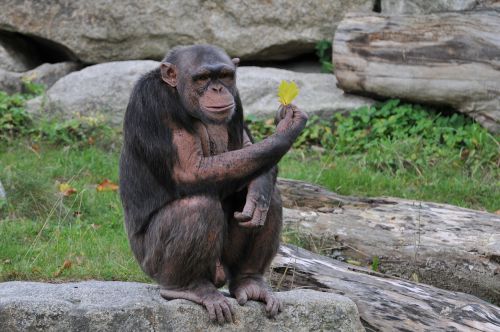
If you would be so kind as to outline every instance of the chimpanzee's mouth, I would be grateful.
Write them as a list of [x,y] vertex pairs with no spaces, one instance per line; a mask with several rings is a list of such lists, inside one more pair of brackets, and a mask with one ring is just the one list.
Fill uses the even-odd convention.
[[207,111],[217,113],[222,113],[227,112],[234,108],[235,106],[235,104],[234,103],[230,103],[232,104],[224,105],[206,106],[204,107]]

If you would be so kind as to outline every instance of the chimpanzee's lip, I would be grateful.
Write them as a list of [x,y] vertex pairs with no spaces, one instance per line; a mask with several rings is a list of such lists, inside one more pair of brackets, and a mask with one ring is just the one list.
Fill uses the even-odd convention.
[[236,104],[232,103],[231,104],[218,106],[220,105],[214,106],[206,106],[204,107],[207,111],[212,112],[219,113],[223,113],[228,111],[234,108]]

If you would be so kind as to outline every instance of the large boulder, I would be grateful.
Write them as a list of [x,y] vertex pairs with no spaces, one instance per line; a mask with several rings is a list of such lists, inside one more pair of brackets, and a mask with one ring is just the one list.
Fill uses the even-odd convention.
[[416,14],[424,14],[440,12],[455,11],[462,11],[486,8],[500,7],[500,2],[497,0],[381,0],[381,10],[383,14],[401,15]]
[[[134,84],[142,74],[157,67],[160,63],[153,61],[123,61],[94,65],[68,75],[58,81],[47,91],[46,96],[35,99],[28,103],[28,110],[32,113],[42,113],[52,117],[65,118],[71,118],[78,114],[87,116],[102,115],[113,125],[120,125]],[[336,112],[341,112],[369,104],[371,100],[366,98],[346,95],[340,89],[336,88],[336,81],[335,76],[330,74],[298,73],[280,69],[252,67],[239,67],[237,77],[237,82],[246,115],[250,114],[260,117],[274,116],[278,106],[277,89],[281,79],[296,81],[301,91],[295,103],[306,112],[313,114],[328,114]]]
[[492,132],[500,134],[500,37],[500,8],[476,11],[450,12],[422,15],[391,15],[351,14],[346,16],[336,31],[333,46],[333,60],[336,69],[335,74],[339,82],[339,87],[350,93],[376,96],[382,98],[398,98],[418,103],[448,106],[468,115]]
[[336,26],[347,11],[360,8],[371,9],[374,0],[290,1],[255,1],[235,0],[231,1],[179,0],[144,0],[139,3],[135,0],[113,1],[104,0],[72,1],[49,0],[45,1],[29,1],[3,0],[0,15],[0,30],[11,31],[52,41],[69,50],[81,61],[89,63],[97,63],[120,60],[141,59],[161,59],[167,50],[178,44],[209,43],[218,45],[226,49],[229,54],[247,59],[278,59],[289,58],[299,54],[313,52],[315,43],[323,39],[331,39]]
[[300,93],[294,103],[299,106],[302,110],[310,114],[327,115],[339,112],[345,112],[366,105],[372,104],[373,100],[367,98],[346,94],[336,86],[337,81],[334,75],[330,74],[308,73],[299,73],[286,70],[271,68],[247,67],[238,68],[237,84],[241,97],[246,116],[250,114],[259,117],[266,117],[273,116],[278,108],[279,104],[277,94],[277,90],[281,80],[295,81],[300,89]]
[[18,331],[145,331],[302,331],[363,331],[356,305],[349,299],[339,295],[308,290],[296,290],[277,294],[284,304],[284,310],[274,319],[266,318],[264,304],[251,301],[244,306],[239,306],[235,299],[229,299],[236,313],[236,322],[232,324],[218,325],[210,322],[206,310],[201,306],[185,300],[166,301],[160,297],[158,286],[127,282],[108,282],[90,281],[77,283],[51,284],[28,282],[9,282],[0,284],[0,325],[3,332]]
[[62,62],[53,64],[46,63],[39,66],[34,69],[21,73],[13,72],[0,69],[0,89],[9,93],[23,92],[24,88],[24,82],[27,81],[43,85],[47,89],[51,87],[56,81],[70,73],[81,68],[80,64],[73,62]]
[[30,113],[41,114],[54,118],[69,119],[79,115],[89,116],[104,115],[109,122],[114,125],[121,125],[131,91],[135,83],[141,75],[157,67],[160,63],[146,59],[145,61],[126,61],[105,63],[91,66],[69,74],[58,81],[47,91],[45,96],[36,98],[28,102],[27,109]]

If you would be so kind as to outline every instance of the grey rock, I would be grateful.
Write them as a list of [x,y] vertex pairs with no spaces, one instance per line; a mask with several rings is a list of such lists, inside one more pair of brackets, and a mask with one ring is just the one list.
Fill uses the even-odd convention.
[[[11,34],[0,33],[0,69],[15,72],[23,72],[36,67],[39,61],[35,47],[26,41]],[[2,5],[2,11],[4,9]]]
[[201,306],[185,300],[166,301],[160,297],[158,286],[128,282],[112,282],[88,281],[79,283],[50,284],[30,282],[8,282],[0,284],[0,325],[3,332],[20,331],[347,331],[364,331],[359,319],[359,315],[356,305],[350,299],[339,295],[308,290],[299,290],[277,293],[284,305],[283,311],[274,319],[266,318],[264,304],[251,301],[240,307],[234,299],[229,299],[236,312],[236,320],[234,324],[217,325],[210,322],[206,310]]
[[247,59],[277,59],[290,58],[298,54],[313,52],[315,43],[323,39],[331,40],[336,26],[347,11],[360,8],[371,9],[374,0],[342,0],[320,1],[278,0],[273,1],[219,0],[144,0],[139,3],[134,0],[115,1],[103,0],[77,1],[61,1],[57,0],[33,1],[3,0],[0,15],[0,28],[49,40],[70,51],[82,62],[97,63],[120,60],[143,59],[161,59],[167,50],[174,46],[197,43],[211,43],[225,48],[229,54]]
[[366,105],[372,104],[373,100],[367,98],[345,94],[344,92],[336,87],[337,80],[334,75],[330,74],[310,73],[299,73],[280,69],[270,68],[248,67],[239,67],[237,77],[237,83],[246,116],[250,114],[259,117],[265,117],[274,116],[279,106],[277,91],[281,80],[287,80],[296,82],[300,90],[298,97],[294,100],[294,104],[298,105],[302,110],[310,114],[324,115],[351,110]]
[[7,91],[8,93],[23,92],[23,81],[27,80],[35,83],[42,84],[47,88],[50,88],[58,80],[73,71],[80,69],[81,65],[74,62],[63,62],[52,64],[46,63],[26,72],[20,73],[0,69],[0,90]]
[[[160,63],[153,61],[123,61],[94,65],[68,75],[56,82],[53,87],[49,89],[44,97],[36,98],[28,102],[27,108],[30,113],[37,114],[44,114],[59,118],[68,119],[78,114],[86,116],[102,116],[113,125],[120,126],[133,86],[141,75],[157,67]],[[282,79],[295,81],[301,90],[296,102],[306,113],[329,114],[352,109],[372,103],[371,99],[344,94],[342,90],[336,88],[336,77],[330,74],[298,73],[280,69],[251,67],[239,67],[237,77],[237,84],[242,100],[245,114],[260,117],[274,116],[279,105],[277,94],[277,89]]]
[[73,62],[67,61],[69,62],[63,62],[51,64],[47,63],[43,64],[39,66],[34,69],[22,74],[22,79],[31,81],[35,83],[42,84],[47,88],[52,87],[58,80],[72,72],[81,69],[81,64]]
[[65,119],[69,119],[79,115],[89,116],[104,115],[109,122],[114,125],[121,125],[131,90],[140,76],[157,67],[159,63],[155,61],[148,60],[144,61],[126,61],[105,63],[87,67],[79,71],[73,72],[59,80],[47,91],[45,96],[30,100],[27,104],[28,112],[36,114],[46,114],[50,116]]
[[11,93],[20,92],[22,89],[23,85],[21,79],[22,74],[5,70],[4,70],[0,68],[0,89],[1,91],[5,91],[10,94]]
[[382,14],[401,15],[424,14],[441,12],[456,11],[462,11],[486,8],[500,7],[500,2],[497,0],[382,0],[381,3]]

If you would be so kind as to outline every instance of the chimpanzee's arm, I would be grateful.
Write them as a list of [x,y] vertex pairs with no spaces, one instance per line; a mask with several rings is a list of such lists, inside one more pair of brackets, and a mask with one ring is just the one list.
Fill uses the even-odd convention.
[[[240,226],[249,228],[263,226],[265,222],[269,208],[272,195],[274,191],[277,175],[277,167],[273,166],[270,170],[263,173],[250,181],[247,188],[247,192],[246,201],[243,210],[240,212],[234,212],[234,218],[240,222]],[[247,147],[253,144],[250,138],[244,130],[244,142],[243,146]]]
[[276,164],[289,149],[305,125],[308,117],[297,109],[294,109],[287,113],[286,117],[278,124],[276,133],[258,143],[243,148],[208,157],[203,156],[200,138],[181,129],[173,131],[173,143],[177,151],[177,163],[174,167],[173,174],[174,180],[181,184],[192,185],[207,181],[217,183],[224,183],[247,178],[265,168],[269,169]]

